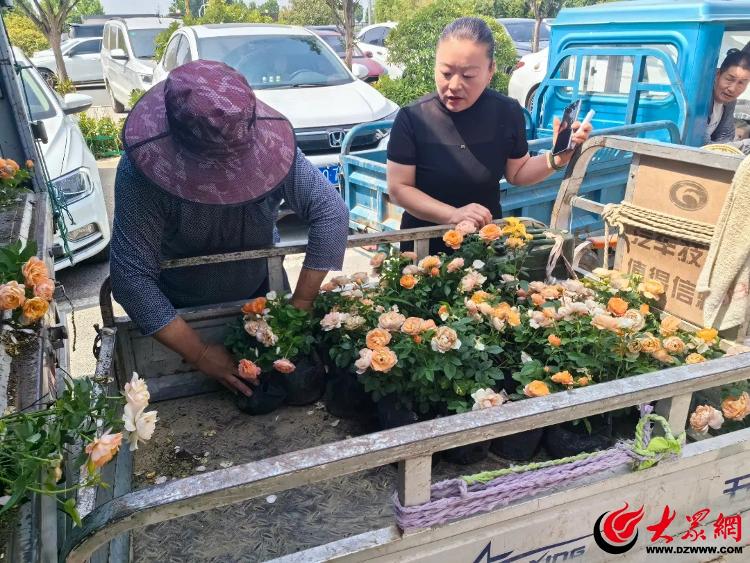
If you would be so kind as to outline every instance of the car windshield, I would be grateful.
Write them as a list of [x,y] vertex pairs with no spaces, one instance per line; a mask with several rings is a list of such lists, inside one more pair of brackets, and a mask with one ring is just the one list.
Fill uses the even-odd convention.
[[[506,29],[511,38],[515,42],[531,42],[533,39],[533,35],[535,22],[533,20],[528,22],[505,22],[502,24]],[[549,41],[550,35],[550,29],[548,25],[542,22],[540,29],[540,41]]]
[[156,37],[164,30],[160,27],[155,29],[141,29],[128,31],[128,34],[133,52],[137,58],[146,59],[151,59],[154,57]]
[[325,48],[317,37],[309,36],[255,35],[245,36],[206,37],[198,39],[198,54],[201,59],[217,60],[225,63],[242,73],[253,87],[259,89],[273,88],[330,86],[352,82],[352,78],[338,57]]
[[[344,38],[340,35],[322,35],[321,38],[330,46],[331,46],[339,57],[345,57],[345,43]],[[364,57],[364,56],[360,49],[355,45],[353,51],[353,56],[356,57]]]
[[31,120],[47,119],[55,116],[56,112],[54,107],[44,86],[32,76],[32,71],[28,68],[21,68],[21,80],[23,85],[25,97],[28,103]]

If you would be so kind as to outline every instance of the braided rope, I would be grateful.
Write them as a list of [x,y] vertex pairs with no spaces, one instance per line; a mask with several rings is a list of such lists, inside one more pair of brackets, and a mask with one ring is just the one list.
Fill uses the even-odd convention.
[[[668,457],[679,455],[685,435],[674,437],[667,421],[662,416],[644,413],[636,428],[634,442],[619,442],[612,448],[597,452],[581,454],[567,458],[485,472],[437,483],[431,487],[431,500],[420,505],[404,507],[394,494],[394,512],[397,523],[402,530],[409,530],[430,527],[475,514],[487,512],[580,478],[611,470],[628,463],[636,470],[648,468]],[[651,423],[659,423],[664,430],[664,436],[649,439]]]
[[607,204],[602,212],[602,217],[612,226],[622,228],[627,225],[635,227],[640,227],[661,234],[709,246],[714,232],[714,225],[668,214],[637,206],[627,202],[617,204]]
[[731,145],[727,144],[712,144],[701,147],[701,149],[713,152],[728,154],[739,155],[744,156],[744,153],[739,149]]

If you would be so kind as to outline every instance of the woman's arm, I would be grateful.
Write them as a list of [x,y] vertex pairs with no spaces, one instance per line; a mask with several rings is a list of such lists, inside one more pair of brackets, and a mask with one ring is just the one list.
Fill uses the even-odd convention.
[[[538,183],[550,176],[555,170],[551,167],[546,153],[533,157],[528,154],[518,159],[508,159],[506,164],[505,175],[508,182],[514,185],[524,186]],[[572,127],[576,129],[572,136],[573,142],[579,145],[587,140],[593,127],[588,123],[581,128],[580,122],[575,122]],[[569,150],[554,157],[555,166],[562,167],[568,164],[573,155],[573,150]],[[552,146],[554,146],[560,122],[556,117],[553,122],[553,135]]]
[[458,208],[442,202],[430,196],[415,186],[416,166],[401,164],[387,160],[387,178],[388,192],[392,201],[402,207],[416,218],[436,224],[456,224],[464,220],[471,220],[478,229],[492,221],[491,211],[479,204],[471,204]]

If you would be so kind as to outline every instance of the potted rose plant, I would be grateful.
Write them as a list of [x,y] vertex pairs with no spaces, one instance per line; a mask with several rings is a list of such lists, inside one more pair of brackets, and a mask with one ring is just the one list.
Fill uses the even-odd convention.
[[240,398],[240,408],[251,414],[264,414],[270,412],[285,402],[291,405],[305,405],[316,401],[322,395],[324,382],[323,366],[314,350],[314,338],[310,330],[312,320],[309,313],[296,308],[291,303],[291,295],[279,295],[270,291],[265,297],[258,297],[243,305],[241,318],[230,324],[225,340],[225,345],[239,361],[238,368],[242,373],[257,381],[257,386],[252,396]]

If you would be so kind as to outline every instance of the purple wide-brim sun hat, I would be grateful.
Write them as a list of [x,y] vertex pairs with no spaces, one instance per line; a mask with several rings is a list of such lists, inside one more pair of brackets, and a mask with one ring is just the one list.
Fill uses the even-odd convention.
[[137,103],[128,116],[123,131],[123,144],[128,157],[145,176],[164,191],[186,200],[206,204],[241,204],[260,199],[280,185],[290,172],[296,153],[294,129],[285,117],[257,99],[252,89],[243,76],[226,64],[213,61],[198,60],[181,66],[171,71],[166,80],[153,86]]

